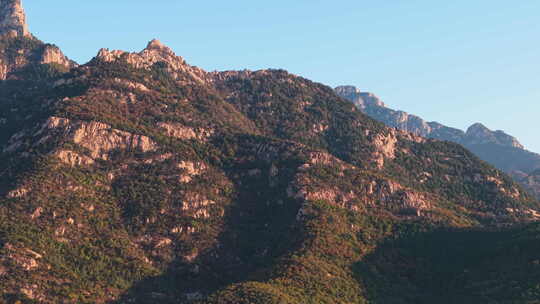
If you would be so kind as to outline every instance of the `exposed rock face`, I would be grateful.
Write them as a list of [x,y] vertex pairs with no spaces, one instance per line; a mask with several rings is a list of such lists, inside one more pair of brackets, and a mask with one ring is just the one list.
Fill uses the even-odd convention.
[[167,123],[162,122],[157,125],[164,129],[167,135],[176,138],[186,140],[194,139],[201,140],[205,140],[212,135],[215,131],[200,128],[196,129],[188,127],[178,123],[171,123],[173,122]]
[[197,163],[186,161],[182,161],[176,166],[184,171],[179,177],[179,181],[183,183],[189,183],[194,178],[192,177],[198,176],[202,174],[207,170],[207,166],[203,163]]
[[[364,113],[389,126],[420,136],[459,143],[470,150],[482,159],[509,173],[517,171],[526,174],[540,167],[540,155],[526,150],[515,137],[511,136],[500,130],[493,131],[479,123],[473,125],[465,132],[461,130],[445,126],[436,122],[428,122],[417,116],[388,108],[378,97],[370,93],[362,92],[354,86],[342,86],[335,88],[337,94],[351,101]],[[530,190],[524,179],[519,178],[523,185]]]
[[427,136],[434,131],[431,125],[417,116],[411,115],[402,111],[397,111],[387,108],[385,104],[376,96],[372,93],[362,92],[353,86],[342,86],[335,89],[337,94],[353,102],[361,111],[374,118],[392,127],[422,136]]
[[71,67],[76,66],[76,64],[65,56],[58,47],[51,45],[46,45],[41,56],[41,60],[40,63],[43,64],[51,64],[53,63],[70,68]]
[[59,48],[53,45],[44,43],[33,36],[29,31],[26,22],[26,17],[20,0],[0,0],[0,38],[1,42],[0,53],[0,80],[11,79],[18,79],[22,77],[15,72],[24,71],[25,67],[43,64],[56,64],[69,69],[78,65],[75,62],[70,60],[63,54]]
[[83,156],[76,152],[63,149],[55,152],[56,156],[66,163],[72,165],[91,165],[95,159],[101,159],[108,160],[110,152],[120,149],[123,150],[137,150],[143,152],[153,151],[157,148],[157,144],[147,136],[138,135],[112,128],[109,124],[93,121],[89,122],[81,121],[74,121],[69,119],[56,117],[50,117],[33,135],[28,131],[22,131],[13,136],[8,143],[8,147],[4,148],[4,152],[13,152],[26,145],[23,139],[30,136],[39,140],[33,140],[35,146],[36,145],[47,143],[54,135],[62,134],[65,139],[84,148],[89,152],[89,156]]
[[520,171],[514,171],[510,173],[513,178],[521,184],[524,188],[537,197],[540,197],[540,170],[536,170],[528,174]]
[[44,127],[50,131],[56,132],[59,131],[67,133],[69,139],[75,143],[89,150],[90,156],[94,159],[108,159],[109,152],[118,149],[133,149],[145,152],[156,150],[157,146],[156,143],[146,136],[138,135],[123,131],[114,129],[109,125],[95,121],[89,122],[75,122],[68,119],[52,117],[45,123]]
[[[357,212],[366,208],[383,208],[395,211],[397,215],[406,216],[423,216],[433,208],[432,199],[425,194],[406,187],[395,181],[388,179],[379,179],[368,182],[362,183],[353,189],[344,187],[340,183],[329,185],[320,179],[311,175],[321,167],[337,169],[336,177],[346,179],[353,172],[358,172],[358,168],[346,164],[331,155],[323,153],[311,153],[307,163],[299,167],[299,171],[294,182],[290,184],[287,190],[288,197],[305,201],[322,201]],[[381,138],[381,157],[393,158],[396,139],[393,133]],[[297,220],[303,220],[306,212],[301,208],[297,216]]]
[[382,135],[378,135],[375,137],[374,144],[377,150],[374,156],[376,161],[379,168],[383,168],[386,159],[394,159],[395,155],[396,145],[398,141],[396,136],[395,131],[391,131],[388,135],[384,136]]
[[498,145],[512,147],[520,149],[524,149],[523,145],[521,145],[517,139],[499,130],[495,131],[492,131],[480,123],[476,123],[468,128],[464,141],[467,145],[480,144],[488,144],[493,143]]
[[19,78],[19,76],[12,76],[27,66],[43,64],[57,64],[69,68],[75,67],[77,64],[64,56],[58,47],[41,42],[28,31],[25,14],[21,4],[21,0],[0,0],[0,40],[2,40],[0,51],[0,80],[4,80],[12,77]]
[[[503,174],[480,161],[458,145],[433,140],[386,127],[363,114],[327,87],[281,70],[206,73],[188,65],[162,44],[154,40],[141,53],[102,50],[100,57],[59,77],[44,76],[38,82],[24,81],[28,73],[14,73],[14,80],[1,83],[0,101],[0,249],[0,301],[51,303],[174,303],[188,299],[210,303],[320,303],[366,303],[363,274],[357,278],[356,265],[392,237],[441,228],[486,227],[493,228],[540,219],[540,204],[527,196]],[[53,48],[41,57],[42,43],[29,58],[44,62],[63,61],[63,57]],[[229,286],[243,288],[253,283],[264,288],[261,296],[257,290],[226,291]],[[383,104],[370,94],[362,106]],[[217,288],[225,293],[211,299]],[[38,42],[24,38],[25,46]],[[267,298],[277,292],[285,297]]]
[[207,73],[201,69],[193,66],[188,65],[182,57],[178,56],[169,48],[157,40],[155,39],[150,41],[145,49],[138,53],[132,53],[116,50],[101,49],[97,55],[96,59],[107,62],[111,62],[122,58],[128,63],[137,68],[148,69],[157,64],[166,64],[167,71],[178,81],[181,83],[205,83],[210,79]]
[[8,67],[9,68],[6,62],[0,56],[0,80],[6,79],[8,71]]
[[366,108],[375,106],[380,107],[385,107],[385,104],[373,94],[366,92],[362,92],[353,86],[340,86],[335,89],[336,93],[341,96],[347,99],[352,101],[360,110],[364,111]]
[[91,157],[85,156],[73,151],[65,150],[60,150],[55,153],[55,154],[60,160],[66,164],[73,166],[84,166],[91,165],[95,162],[94,161]]
[[25,249],[15,248],[12,244],[7,244],[6,247],[10,252],[9,257],[17,264],[26,271],[31,271],[37,268],[39,265],[37,261],[42,258],[42,255],[35,252],[29,249]]
[[24,36],[31,36],[28,30],[28,27],[26,23],[26,16],[21,3],[21,0],[0,0],[0,35],[7,35],[11,37]]
[[389,108],[377,97],[371,93],[362,92],[354,86],[341,86],[334,89],[341,96],[353,102],[361,111],[374,118],[392,127],[426,137],[457,142],[464,145],[482,144],[491,143],[503,146],[513,147],[523,149],[523,147],[517,139],[501,131],[492,131],[479,123],[472,125],[465,133],[461,130],[445,126],[436,122],[427,122],[418,116],[412,115],[402,111],[397,111]]
[[118,78],[115,78],[114,81],[119,84],[125,87],[130,89],[134,89],[139,90],[144,92],[148,92],[149,90],[147,87],[142,84],[127,80]]
[[15,189],[11,191],[7,194],[8,199],[9,198],[16,198],[25,196],[29,191],[29,189],[22,187],[20,188]]

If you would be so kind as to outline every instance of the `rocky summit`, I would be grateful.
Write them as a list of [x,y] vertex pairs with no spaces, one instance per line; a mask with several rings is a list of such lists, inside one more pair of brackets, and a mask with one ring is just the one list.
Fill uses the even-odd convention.
[[22,7],[21,0],[0,0],[0,35],[3,35],[13,37],[26,37],[31,35],[28,30],[25,13]]
[[76,63],[66,58],[58,47],[54,45],[43,43],[28,32],[25,13],[22,7],[21,0],[0,0],[0,80],[12,78],[23,78],[22,74],[32,74],[35,76],[44,72],[45,67],[55,66],[66,71],[70,68],[76,65]]
[[500,130],[494,131],[489,129],[480,123],[475,123],[467,129],[463,142],[469,145],[495,144],[501,146],[521,149],[525,149],[524,148],[515,137],[509,135]]
[[[336,93],[354,103],[358,109],[375,119],[385,124],[385,125],[426,137],[455,142],[464,146],[484,160],[515,177],[517,181],[523,181],[523,176],[540,169],[540,155],[526,150],[516,138],[499,130],[493,131],[480,123],[473,124],[465,131],[445,126],[436,122],[428,122],[417,116],[388,108],[378,97],[371,93],[362,92],[354,86],[341,86],[334,89]],[[521,184],[539,198],[538,190],[532,189],[528,181]]]
[[480,160],[462,146],[387,127],[366,115],[331,88],[281,70],[207,72],[192,65],[155,39],[138,53],[101,49],[90,62],[78,65],[65,58],[58,49],[31,36],[1,36],[0,40],[4,76],[0,82],[0,303],[195,303],[199,304],[410,303],[534,303],[540,296],[539,236],[540,203],[504,173]]

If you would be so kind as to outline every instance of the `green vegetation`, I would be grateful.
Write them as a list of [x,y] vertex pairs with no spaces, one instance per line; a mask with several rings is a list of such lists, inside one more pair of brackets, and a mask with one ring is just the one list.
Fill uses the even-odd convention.
[[[147,69],[136,68],[124,57],[110,63],[98,59],[69,71],[57,65],[28,65],[14,72],[13,78],[0,82],[0,146],[3,150],[0,160],[0,303],[199,303],[210,304],[247,303],[536,303],[540,281],[537,250],[538,224],[528,224],[540,206],[509,179],[456,144],[433,141],[417,143],[354,110],[354,106],[336,96],[331,89],[280,70],[208,73],[212,81],[202,82],[186,71],[172,71],[169,62],[157,62]],[[103,122],[128,138],[124,144],[107,129],[80,131],[81,122]],[[51,115],[71,120],[65,128],[46,130],[41,126]],[[40,45],[27,40],[11,42],[3,48],[21,48],[29,52]],[[133,143],[143,135],[156,145],[142,153]],[[177,136],[170,136],[161,126],[165,123],[177,129]],[[395,145],[381,147],[381,138],[395,139]],[[58,151],[70,151],[72,158],[56,156]],[[395,157],[385,156],[384,149],[393,150]],[[110,145],[110,151],[100,151],[102,145]]]
[[45,45],[44,43],[32,37],[2,37],[0,40],[0,50],[2,50],[2,55],[8,62],[12,62],[23,53],[31,54],[31,56],[35,56],[42,50]]

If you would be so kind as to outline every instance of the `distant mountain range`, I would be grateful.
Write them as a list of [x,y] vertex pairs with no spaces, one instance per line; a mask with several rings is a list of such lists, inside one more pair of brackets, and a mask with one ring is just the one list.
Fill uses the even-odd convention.
[[415,115],[389,108],[374,94],[366,92],[362,92],[354,86],[341,86],[334,88],[337,94],[353,102],[357,108],[369,116],[391,127],[413,133],[420,136],[459,143],[484,160],[509,174],[530,192],[540,198],[540,154],[529,151],[514,137],[500,130],[492,131],[480,123],[475,123],[465,131],[443,125],[437,122],[429,122]]

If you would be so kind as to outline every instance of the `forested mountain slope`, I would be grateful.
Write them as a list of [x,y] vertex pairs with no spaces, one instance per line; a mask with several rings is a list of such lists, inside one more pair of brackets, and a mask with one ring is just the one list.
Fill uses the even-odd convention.
[[436,122],[428,122],[417,116],[401,111],[390,109],[374,94],[362,92],[353,86],[342,86],[335,88],[336,93],[354,103],[359,110],[371,117],[391,127],[425,137],[455,142],[461,144],[483,160],[508,173],[532,194],[539,198],[540,188],[539,184],[527,182],[534,177],[533,171],[540,169],[540,154],[526,150],[516,138],[499,130],[493,131],[479,123],[474,124],[464,131],[446,126]]
[[349,102],[336,95],[331,88],[279,70],[206,72],[187,63],[155,39],[139,54],[103,49],[87,65],[60,66],[37,62],[30,65],[45,73],[23,73],[25,66],[12,71],[21,75],[0,82],[0,111],[2,122],[0,147],[0,301],[10,303],[172,303],[531,303],[538,298],[539,277],[537,235],[540,205],[508,177],[458,145],[424,138],[391,129],[361,113]]

